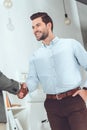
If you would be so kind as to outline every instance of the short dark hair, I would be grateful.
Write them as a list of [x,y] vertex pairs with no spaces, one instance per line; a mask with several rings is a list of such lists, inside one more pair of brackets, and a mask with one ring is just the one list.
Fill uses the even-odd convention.
[[51,27],[52,32],[53,30],[53,22],[51,18],[47,13],[43,12],[38,12],[36,13],[35,13],[29,17],[31,18],[29,19],[33,20],[37,18],[41,17],[43,22],[46,24],[50,22],[52,26]]

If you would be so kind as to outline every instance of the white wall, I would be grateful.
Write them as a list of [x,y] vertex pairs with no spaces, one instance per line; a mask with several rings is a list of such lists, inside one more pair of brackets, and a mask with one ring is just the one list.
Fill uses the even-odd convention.
[[86,48],[87,51],[87,17],[86,19],[87,13],[87,5],[84,4],[80,2],[77,2],[78,11],[80,19],[81,27],[82,34],[84,43],[84,47]]

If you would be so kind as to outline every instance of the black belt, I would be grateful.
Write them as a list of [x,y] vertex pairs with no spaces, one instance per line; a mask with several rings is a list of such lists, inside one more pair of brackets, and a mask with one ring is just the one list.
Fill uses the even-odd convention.
[[67,91],[63,93],[57,94],[48,94],[47,93],[46,98],[51,99],[55,99],[59,100],[65,98],[69,96],[72,96],[76,91],[81,89],[82,88],[78,87],[77,88]]

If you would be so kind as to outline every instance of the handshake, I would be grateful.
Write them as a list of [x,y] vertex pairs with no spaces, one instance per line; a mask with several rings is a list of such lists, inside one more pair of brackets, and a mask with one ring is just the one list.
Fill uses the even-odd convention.
[[21,88],[20,88],[17,94],[18,98],[22,99],[23,98],[26,96],[29,91],[27,87],[26,83],[24,83],[20,84]]

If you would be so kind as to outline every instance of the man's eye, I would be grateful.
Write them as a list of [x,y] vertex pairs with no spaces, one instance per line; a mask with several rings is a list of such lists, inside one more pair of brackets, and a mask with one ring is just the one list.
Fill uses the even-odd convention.
[[41,24],[37,24],[37,27],[41,26],[39,25]]

